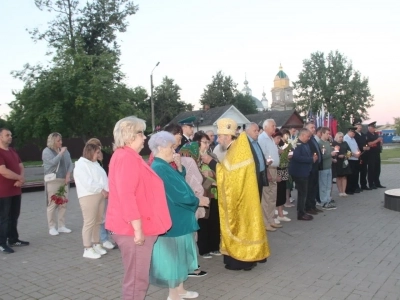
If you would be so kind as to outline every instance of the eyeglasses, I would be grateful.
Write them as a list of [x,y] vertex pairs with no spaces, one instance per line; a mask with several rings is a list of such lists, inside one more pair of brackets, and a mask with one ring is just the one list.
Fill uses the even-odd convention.
[[202,143],[206,144],[210,144],[210,141],[205,141],[201,140]]

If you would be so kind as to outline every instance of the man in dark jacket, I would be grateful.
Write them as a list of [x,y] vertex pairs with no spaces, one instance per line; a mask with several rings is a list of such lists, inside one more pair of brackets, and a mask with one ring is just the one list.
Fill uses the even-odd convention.
[[312,164],[312,169],[309,175],[309,181],[307,195],[307,199],[305,204],[305,208],[307,213],[315,215],[319,212],[324,212],[316,207],[316,199],[319,199],[319,174],[320,164],[322,164],[322,153],[317,140],[321,138],[313,134],[316,134],[315,124],[312,121],[306,124],[306,128],[311,132],[311,136],[308,142],[310,149],[311,153],[316,155],[318,159]]
[[289,165],[289,173],[292,177],[296,185],[296,189],[298,190],[298,195],[297,208],[298,220],[303,220],[308,221],[313,219],[313,217],[305,212],[305,204],[307,197],[309,178],[314,163],[318,161],[318,157],[316,153],[313,154],[308,143],[312,135],[310,131],[306,128],[302,128],[299,132],[298,143],[297,147],[293,150],[293,156]]
[[[357,178],[357,187],[362,190],[371,190],[367,185],[367,170],[369,150],[370,149],[367,144],[367,141],[366,136],[362,131],[362,126],[361,122],[355,122],[354,126],[357,128],[355,132],[355,137],[354,137],[357,143],[358,147],[362,154],[361,155],[359,159],[359,178]],[[359,181],[359,186],[358,184]]]

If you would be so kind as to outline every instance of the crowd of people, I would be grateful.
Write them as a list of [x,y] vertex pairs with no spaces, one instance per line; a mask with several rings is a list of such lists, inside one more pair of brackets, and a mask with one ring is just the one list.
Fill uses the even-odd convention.
[[[382,139],[375,132],[375,122],[368,125],[368,134],[363,134],[359,122],[345,134],[338,132],[332,140],[330,129],[326,127],[315,128],[314,122],[307,122],[303,128],[278,129],[274,119],[266,119],[261,127],[255,123],[246,124],[240,134],[236,121],[226,118],[217,120],[217,140],[212,130],[194,133],[192,117],[175,124],[168,124],[162,131],[152,134],[148,142],[151,154],[147,162],[139,155],[145,144],[145,121],[135,117],[126,117],[117,122],[113,131],[114,139],[112,156],[103,151],[101,142],[93,137],[85,144],[81,158],[73,164],[67,148],[62,146],[62,136],[58,133],[51,133],[42,154],[45,178],[45,193],[49,234],[70,233],[65,220],[72,171],[83,218],[82,239],[84,258],[98,259],[114,248],[120,249],[124,271],[122,290],[124,299],[144,299],[150,283],[169,289],[168,300],[196,298],[198,293],[184,289],[186,278],[206,276],[207,272],[200,269],[198,255],[206,260],[221,255],[226,269],[250,271],[260,263],[266,263],[270,253],[266,231],[273,232],[283,227],[283,223],[292,221],[283,207],[290,207],[293,188],[297,188],[297,220],[309,221],[323,211],[337,209],[332,197],[333,181],[335,177],[340,198],[367,190],[383,188],[379,180]],[[24,168],[16,152],[9,146],[12,140],[11,131],[0,128],[0,250],[12,254],[14,246],[26,246],[30,243],[19,239],[17,224],[21,203],[21,187],[24,182]]]

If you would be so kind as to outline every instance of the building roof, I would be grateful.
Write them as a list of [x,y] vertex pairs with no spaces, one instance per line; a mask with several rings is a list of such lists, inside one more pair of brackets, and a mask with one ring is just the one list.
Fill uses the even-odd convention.
[[[200,110],[183,112],[176,116],[170,123],[177,123],[179,120],[184,119],[191,116],[195,116],[197,120],[193,121],[196,126],[198,121],[200,126],[204,126],[213,125],[216,121],[219,118],[230,108],[234,105],[229,104],[231,105],[220,106],[222,107],[216,107],[212,108],[207,111]],[[203,120],[200,124],[200,118],[203,118]]]
[[[299,127],[300,123],[304,122],[303,121],[302,117],[300,116],[296,110],[286,110],[284,111],[269,111],[255,114],[247,115],[245,116],[252,122],[254,122],[261,126],[266,119],[274,119],[277,127],[281,127],[283,126],[288,127],[292,125],[295,127]],[[298,122],[295,123],[297,124],[291,124],[287,122],[291,119],[291,118],[294,114],[297,120],[298,118]]]

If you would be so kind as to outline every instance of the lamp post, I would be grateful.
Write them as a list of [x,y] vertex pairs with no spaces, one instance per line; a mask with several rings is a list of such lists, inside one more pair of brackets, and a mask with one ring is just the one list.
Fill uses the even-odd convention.
[[151,94],[150,98],[151,102],[151,114],[152,128],[152,132],[154,132],[155,128],[155,123],[154,108],[153,91],[153,72],[156,67],[161,63],[159,62],[157,62],[157,63],[153,69],[150,76],[151,86]]

